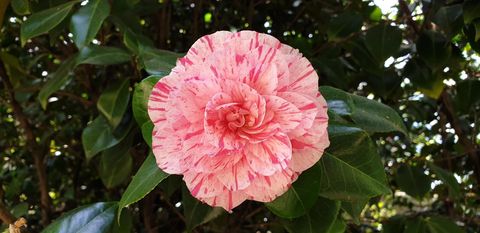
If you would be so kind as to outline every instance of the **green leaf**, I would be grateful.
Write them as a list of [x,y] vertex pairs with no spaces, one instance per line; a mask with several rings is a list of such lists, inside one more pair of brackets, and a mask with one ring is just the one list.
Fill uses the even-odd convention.
[[112,147],[116,145],[120,140],[115,137],[112,131],[112,129],[109,125],[107,121],[103,116],[100,115],[84,129],[82,133],[82,142],[86,157],[87,161],[91,160],[95,155],[104,150]]
[[187,232],[190,232],[196,227],[206,223],[218,217],[226,212],[221,208],[217,207],[213,208],[207,205],[202,203],[193,197],[191,195],[189,191],[186,187],[183,187],[182,192],[182,197],[183,203],[182,201],[184,212]]
[[132,133],[125,138],[119,143],[117,145],[102,152],[100,161],[99,170],[99,174],[102,181],[107,188],[110,189],[119,185],[123,183],[130,175],[132,167],[132,158],[129,152],[130,148],[132,145],[134,135]]
[[401,44],[402,38],[402,34],[399,28],[384,24],[380,24],[368,30],[365,37],[366,40],[365,43],[367,47],[371,54],[375,57],[378,62],[383,63],[388,58],[393,55],[399,50]]
[[[358,201],[381,195],[391,193],[387,185],[383,165],[373,143],[366,132],[358,128],[343,125],[333,124],[329,124],[328,130],[331,143],[330,146],[319,162],[322,171],[320,175],[321,182],[320,191],[321,196],[335,200],[350,201]],[[349,146],[345,146],[345,142],[348,142]]]
[[452,197],[456,198],[460,197],[461,193],[461,188],[457,181],[452,173],[435,165],[432,163],[428,163],[429,168],[433,171],[433,172],[442,182],[448,186],[449,192]]
[[431,69],[435,71],[443,68],[449,59],[451,55],[452,50],[451,46],[450,41],[445,38],[441,33],[434,31],[427,31],[421,34],[416,44],[416,47],[420,56]]
[[450,219],[442,216],[434,216],[427,218],[425,221],[430,233],[464,233],[465,231],[463,230]]
[[420,217],[421,218],[411,219],[407,220],[406,222],[404,231],[401,233],[425,233],[426,231],[426,226],[425,221],[424,219]]
[[176,64],[177,59],[182,55],[176,53],[164,50],[161,50],[149,47],[140,47],[140,52],[139,56],[142,60],[146,71],[152,75],[167,75]]
[[84,47],[81,51],[79,55],[78,62],[80,64],[107,65],[119,64],[127,62],[131,60],[131,56],[128,52],[123,49],[112,47],[92,45]]
[[152,41],[148,38],[140,34],[134,33],[132,30],[128,29],[124,32],[123,38],[123,42],[128,49],[136,54],[140,54],[141,48],[149,48],[154,47],[154,45]]
[[456,95],[454,99],[455,103],[454,107],[462,113],[467,114],[474,109],[476,105],[480,104],[480,80],[474,80],[470,79],[459,82],[456,86]]
[[51,94],[52,94],[63,87],[69,82],[76,64],[76,56],[78,55],[73,55],[62,63],[55,72],[48,76],[48,80],[45,84],[40,91],[38,95],[38,99],[43,109],[46,109],[48,100]]
[[350,94],[339,89],[327,86],[323,86],[319,88],[322,95],[326,100],[328,105],[328,110],[333,112],[341,116],[350,116],[354,110],[354,104]]
[[464,2],[463,7],[463,16],[465,24],[469,24],[470,23],[474,20],[478,18],[480,18],[480,2],[476,0],[468,0]]
[[149,76],[141,81],[141,82],[135,85],[132,101],[132,106],[133,114],[139,126],[143,126],[146,122],[150,122],[150,119],[148,115],[148,100],[152,90],[155,84],[159,81],[162,76]]
[[132,180],[123,194],[119,203],[119,214],[123,208],[140,200],[153,190],[159,183],[170,175],[164,172],[159,169],[156,163],[155,158],[151,152],[144,162],[135,175]]
[[321,86],[320,91],[325,98],[328,104],[329,110],[334,112],[342,116],[350,116],[355,123],[360,127],[371,133],[380,132],[388,132],[397,131],[407,135],[407,131],[401,117],[399,116],[397,112],[388,106],[374,100],[370,100],[364,97],[353,95],[339,89],[327,86]]
[[29,0],[11,0],[11,5],[14,12],[19,15],[25,15],[30,14],[30,7]]
[[113,223],[115,214],[117,207],[116,203],[110,203],[101,202],[81,207],[68,212],[63,216],[58,219],[41,232],[44,233],[58,233],[62,232],[75,233],[87,233],[92,232],[105,233],[110,232],[111,227]]
[[108,0],[90,0],[87,5],[82,7],[72,16],[71,20],[70,29],[73,35],[72,38],[78,48],[80,49],[87,45],[94,39],[101,27],[103,23],[110,13],[110,6]]
[[436,13],[432,21],[436,24],[440,26],[450,37],[454,36],[462,27],[463,26],[462,11],[462,4],[455,4],[453,5],[445,6],[440,8]]
[[422,168],[410,166],[405,164],[401,164],[396,173],[395,179],[400,189],[404,191],[411,196],[421,200],[425,195],[425,194],[429,192],[431,188],[431,182],[430,177],[424,174],[424,170]]
[[331,19],[330,24],[329,22],[327,33],[330,40],[334,40],[340,38],[345,37],[351,34],[360,30],[362,26],[363,22],[362,16],[360,14],[352,12],[345,12]]
[[400,215],[396,215],[392,217],[391,217],[382,223],[382,233],[404,233],[406,219],[404,216]]
[[151,149],[152,145],[152,134],[154,126],[152,122],[150,121],[146,121],[141,127],[142,136],[144,140],[150,147]]
[[22,202],[22,203],[15,205],[11,210],[12,215],[13,215],[17,218],[19,218],[23,216],[26,216],[28,213],[29,208],[29,204],[26,202]]
[[21,26],[21,45],[24,46],[27,40],[37,36],[48,32],[56,26],[62,22],[69,13],[74,5],[81,0],[74,0],[43,11],[32,14]]
[[299,217],[307,213],[312,207],[315,203],[318,197],[318,192],[320,187],[320,183],[319,174],[321,173],[321,169],[318,165],[314,165],[313,167],[302,173],[299,177],[288,190],[288,191],[273,201],[265,204],[272,212],[278,216],[285,218],[294,218]]
[[293,233],[328,233],[341,232],[338,228],[341,228],[341,222],[336,224],[337,217],[340,207],[340,201],[335,201],[320,197],[316,202],[309,212],[305,215],[299,218],[284,222],[284,225],[288,232]]
[[119,221],[114,221],[112,228],[111,233],[132,233],[133,223],[133,218],[131,212],[127,210],[128,211],[122,211],[119,218]]
[[367,204],[368,203],[368,199],[360,199],[360,200],[349,202],[343,201],[341,204],[341,208],[347,212],[351,217],[355,224],[360,224],[360,216],[363,210]]
[[105,90],[103,91],[98,100],[97,105],[98,110],[103,114],[108,121],[111,127],[114,128],[120,123],[122,119],[124,114],[127,109],[130,97],[129,86],[129,78],[125,78],[120,81],[116,81]]
[[395,131],[403,133],[405,135],[409,135],[402,119],[397,112],[390,107],[377,101],[368,99],[364,97],[355,95],[351,95],[355,107],[351,116],[352,120],[359,126],[365,130],[372,133],[377,132],[390,132]]
[[328,232],[329,233],[345,233],[347,225],[346,224],[344,221],[338,218],[337,218],[333,224],[330,228]]

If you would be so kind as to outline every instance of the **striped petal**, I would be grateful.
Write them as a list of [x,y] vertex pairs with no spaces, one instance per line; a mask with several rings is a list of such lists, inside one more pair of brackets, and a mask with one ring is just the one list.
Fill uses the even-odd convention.
[[287,168],[288,162],[291,158],[292,154],[292,146],[290,140],[286,134],[280,132],[275,135],[264,141],[259,143],[251,144],[246,145],[244,149],[245,153],[246,160],[253,171],[257,173],[262,175],[267,176],[271,175],[280,170]]

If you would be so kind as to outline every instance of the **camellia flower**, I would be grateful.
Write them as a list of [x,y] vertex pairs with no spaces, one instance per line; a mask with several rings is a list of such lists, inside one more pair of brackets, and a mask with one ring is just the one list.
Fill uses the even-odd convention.
[[327,128],[328,119],[326,102],[318,90],[318,76],[309,61],[296,49],[281,43],[272,36],[251,31],[232,32],[220,31],[213,34],[205,36],[196,41],[185,56],[179,59],[175,68],[155,85],[149,98],[148,109],[149,115],[154,124],[152,148],[158,165],[163,171],[172,174],[182,174],[188,188],[194,197],[212,206],[219,206],[229,211],[247,199],[263,202],[270,202],[280,195],[285,193],[301,172],[314,165],[320,158],[329,143]]

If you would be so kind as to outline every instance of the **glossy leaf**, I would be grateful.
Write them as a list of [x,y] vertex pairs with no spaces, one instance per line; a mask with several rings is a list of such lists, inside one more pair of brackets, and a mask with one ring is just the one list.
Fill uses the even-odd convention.
[[148,47],[140,47],[140,52],[139,56],[142,60],[146,71],[152,75],[161,75],[163,76],[168,74],[175,65],[177,60],[180,56],[180,54],[174,53],[169,51],[156,49]]
[[89,45],[91,46],[84,47],[81,51],[79,55],[78,62],[80,64],[105,65],[111,65],[123,63],[127,62],[131,60],[131,56],[128,52],[123,49],[118,48],[114,47],[103,46]]
[[182,197],[183,203],[182,201],[184,212],[187,232],[191,232],[196,227],[206,223],[218,217],[222,214],[227,213],[222,208],[216,207],[211,207],[203,203],[192,197],[189,191],[184,187],[182,191]]
[[320,87],[320,91],[325,98],[328,104],[329,110],[334,112],[342,116],[350,116],[355,123],[360,127],[371,133],[378,132],[391,132],[396,131],[408,134],[402,119],[395,110],[379,102],[355,95],[350,94],[336,88],[325,86]]
[[38,99],[43,109],[46,109],[49,97],[55,92],[59,90],[69,82],[71,77],[73,74],[73,70],[76,65],[76,54],[66,60],[59,66],[55,72],[48,76],[48,81],[44,85],[40,91],[38,95]]
[[159,81],[162,76],[149,76],[141,81],[141,82],[135,85],[132,101],[132,108],[135,119],[140,127],[146,122],[150,121],[148,114],[148,99],[152,90],[154,85]]
[[431,182],[430,177],[424,174],[423,169],[419,167],[415,167],[404,164],[402,164],[397,170],[395,178],[396,181],[401,190],[405,191],[409,195],[418,199],[422,199],[430,190],[430,186]]
[[[321,196],[335,200],[350,201],[357,201],[366,199],[384,194],[391,193],[387,185],[384,169],[379,156],[373,143],[366,132],[358,128],[342,125],[330,124],[328,129],[331,143],[330,146],[319,162],[322,171],[320,175],[321,183],[319,192]],[[347,140],[350,146],[346,147],[343,145]]]
[[114,220],[117,207],[117,203],[110,203],[101,202],[81,207],[80,207],[67,213],[55,221],[45,229],[41,233],[58,233],[62,232],[75,233],[88,233],[92,232],[103,233],[109,233]]
[[112,129],[108,123],[108,122],[104,117],[100,115],[83,130],[82,135],[82,142],[87,161],[91,160],[95,155],[102,151],[112,147],[116,145],[120,140],[114,136]]
[[131,212],[127,210],[123,211],[122,211],[119,218],[119,221],[114,221],[112,228],[110,232],[113,233],[132,233],[133,223],[133,218]]
[[340,208],[340,201],[335,201],[320,197],[312,208],[307,214],[299,218],[288,221],[287,220],[284,224],[288,232],[293,233],[331,233],[342,232],[337,228],[341,227],[341,222],[339,227],[336,222],[338,213]]
[[123,208],[140,200],[153,190],[159,183],[169,176],[168,174],[160,170],[157,165],[154,156],[150,153],[144,162],[135,175],[132,180],[123,194],[119,203],[119,214]]
[[94,39],[101,27],[104,21],[108,16],[110,12],[110,6],[108,0],[89,0],[86,6],[81,7],[72,17],[71,20],[70,29],[73,35],[72,38],[78,48],[80,49],[87,45]]
[[130,98],[129,85],[129,79],[126,78],[122,80],[116,81],[105,90],[103,92],[100,96],[97,103],[97,107],[98,109],[108,121],[111,127],[114,128],[119,124],[122,119],[124,114],[127,109]]
[[299,177],[288,190],[288,191],[273,201],[265,204],[272,212],[278,216],[285,218],[294,218],[299,217],[307,213],[312,207],[315,203],[318,197],[318,192],[320,187],[320,183],[319,174],[321,173],[321,169],[318,165],[314,165],[313,167],[302,173]]
[[364,97],[360,96],[352,95],[352,99],[355,107],[351,117],[356,124],[365,130],[369,132],[389,132],[396,131],[408,135],[407,131],[402,119],[396,111],[390,107],[386,105],[374,100],[370,100]]
[[27,40],[37,36],[48,32],[56,26],[62,22],[69,13],[74,5],[81,0],[74,0],[43,11],[37,12],[28,17],[28,18],[21,26],[21,43],[23,47]]
[[152,134],[154,127],[153,123],[150,121],[146,121],[148,122],[143,123],[143,125],[141,125],[141,128],[142,136],[145,142],[151,147],[152,147]]
[[383,63],[388,58],[393,55],[399,50],[401,43],[402,39],[402,35],[400,30],[396,27],[391,26],[384,24],[380,24],[368,30],[365,37],[365,43],[368,49],[372,55],[376,58],[378,62]]

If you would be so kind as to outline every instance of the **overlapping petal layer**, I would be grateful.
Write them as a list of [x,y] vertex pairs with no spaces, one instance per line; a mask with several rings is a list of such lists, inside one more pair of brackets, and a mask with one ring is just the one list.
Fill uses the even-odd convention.
[[159,167],[166,172],[172,174],[182,174],[189,190],[196,198],[212,206],[219,206],[229,211],[247,199],[265,202],[271,201],[288,190],[301,172],[314,165],[320,158],[324,150],[329,144],[327,129],[328,116],[326,102],[318,91],[318,76],[308,60],[297,50],[280,42],[272,36],[251,31],[231,32],[221,31],[203,37],[194,43],[184,58],[178,60],[177,65],[168,76],[161,79],[154,87],[148,103],[149,116],[154,124],[152,147]]

